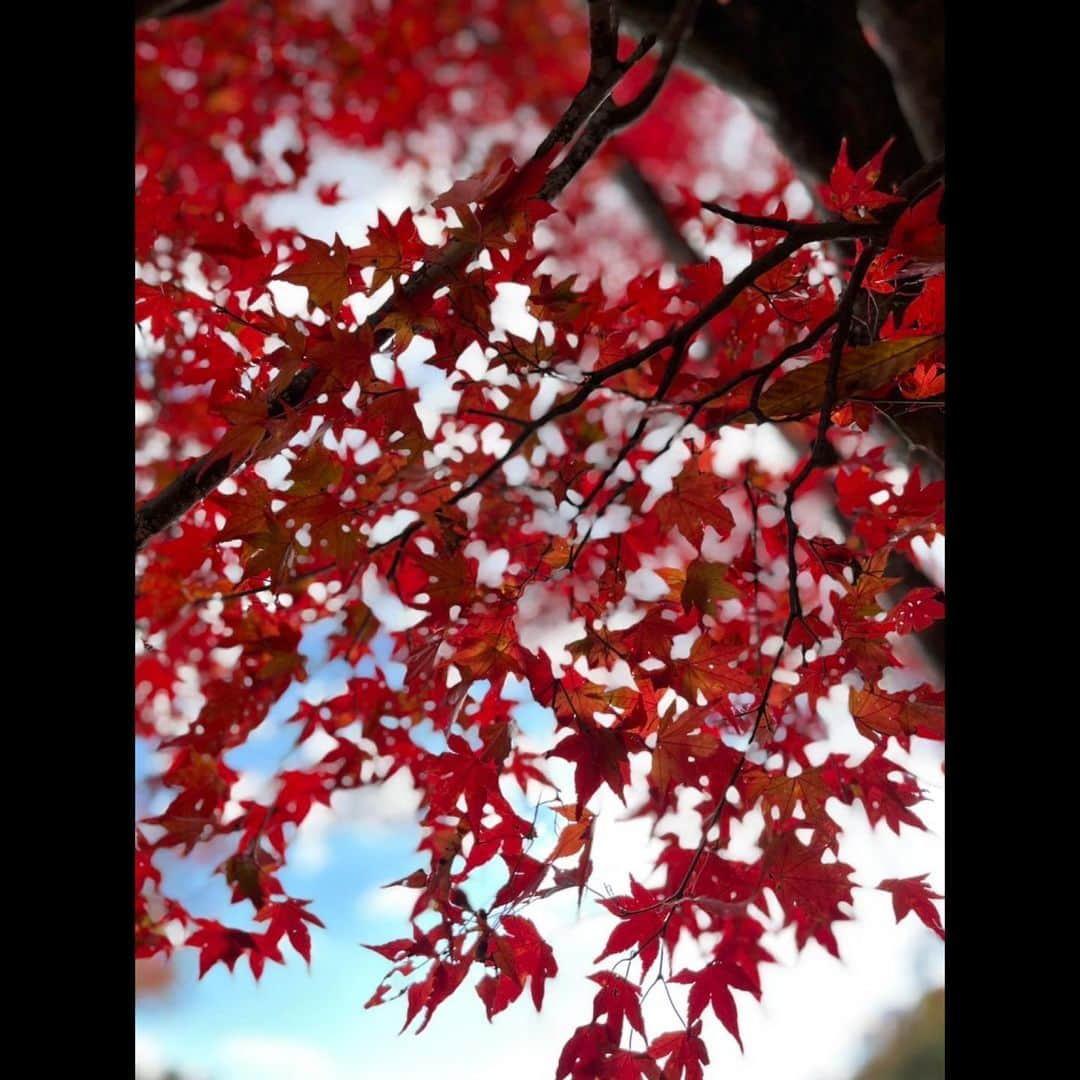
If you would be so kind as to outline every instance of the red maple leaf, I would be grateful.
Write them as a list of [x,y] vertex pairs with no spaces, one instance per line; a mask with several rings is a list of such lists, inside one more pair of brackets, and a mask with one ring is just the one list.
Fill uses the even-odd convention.
[[736,1005],[730,991],[734,988],[759,995],[758,987],[740,967],[723,960],[714,960],[705,967],[697,971],[686,969],[671,978],[670,982],[690,984],[689,1003],[689,1020],[694,1023],[710,1003],[716,1016],[743,1048],[739,1033]]
[[932,901],[942,899],[941,895],[932,891],[926,882],[927,874],[900,879],[885,879],[876,888],[891,893],[895,917],[898,923],[909,913],[914,912],[924,924],[936,933],[944,941],[945,933],[938,910]]
[[703,1080],[705,1074],[701,1066],[709,1063],[708,1052],[700,1036],[702,1025],[700,1020],[695,1020],[684,1030],[666,1033],[660,1036],[651,1043],[648,1049],[649,1055],[658,1061],[668,1058],[663,1074],[664,1080]]
[[237,960],[246,955],[252,972],[256,979],[260,978],[266,960],[283,963],[283,958],[274,941],[263,935],[226,927],[213,919],[195,919],[199,929],[188,938],[186,944],[200,950],[199,965],[199,975],[201,979],[215,963],[222,962],[232,972]]
[[352,290],[348,279],[349,249],[335,234],[334,243],[328,244],[308,237],[302,257],[288,268],[276,274],[274,278],[307,288],[311,303],[336,313]]
[[820,194],[825,205],[828,209],[851,221],[874,220],[870,212],[903,201],[900,197],[875,190],[881,174],[884,157],[895,140],[889,139],[873,157],[857,170],[853,170],[848,163],[846,139],[842,139],[838,156],[827,184],[820,187]]
[[271,901],[255,915],[256,921],[265,921],[269,923],[265,936],[268,943],[276,945],[282,936],[287,936],[290,943],[303,958],[310,963],[310,952],[311,946],[310,933],[306,924],[310,923],[320,927],[325,926],[318,917],[304,909],[310,901],[288,898],[280,902]]
[[835,956],[840,955],[831,924],[851,918],[840,909],[840,903],[851,904],[853,883],[848,879],[854,867],[838,861],[825,862],[822,857],[828,853],[827,846],[819,842],[808,845],[802,843],[792,831],[778,834],[764,854],[764,885],[773,890],[784,912],[785,924],[795,924],[796,942],[801,949],[810,938],[816,940]]
[[618,1044],[621,1040],[624,1020],[639,1034],[645,1038],[645,1029],[640,1000],[640,987],[611,972],[597,972],[588,977],[602,988],[595,996],[593,1004],[593,1023],[597,1022],[602,1015],[607,1017],[605,1022],[611,1042]]
[[412,212],[406,210],[394,224],[380,209],[377,215],[377,223],[368,230],[365,246],[352,249],[349,259],[350,266],[359,268],[372,267],[374,271],[371,286],[372,291],[378,289],[386,282],[412,270],[413,264],[422,252],[422,244],[413,222]]
[[623,802],[623,792],[630,780],[629,761],[626,737],[618,731],[603,727],[592,721],[583,721],[577,732],[562,740],[547,756],[564,758],[575,764],[575,787],[578,795],[577,808],[579,815],[601,783],[606,783]]
[[938,185],[931,194],[904,210],[891,230],[888,247],[920,262],[922,271],[929,273],[932,266],[939,269],[945,255],[945,228],[939,219],[940,207],[944,192],[944,185]]
[[705,527],[710,525],[722,539],[730,533],[734,520],[730,510],[721,500],[729,485],[720,477],[705,471],[695,462],[688,466],[675,481],[672,491],[660,499],[655,506],[655,512],[662,527],[666,529],[678,529],[685,538],[700,549]]
[[596,963],[608,956],[623,952],[636,946],[641,961],[643,975],[650,969],[658,954],[660,945],[660,933],[667,913],[661,902],[663,898],[640,884],[631,875],[630,880],[631,894],[600,900],[601,904],[622,920],[613,930],[604,949],[595,959]]
[[317,189],[316,193],[318,200],[322,205],[331,206],[337,205],[341,200],[342,197],[339,190],[340,186],[340,182],[336,182],[332,184],[320,184]]

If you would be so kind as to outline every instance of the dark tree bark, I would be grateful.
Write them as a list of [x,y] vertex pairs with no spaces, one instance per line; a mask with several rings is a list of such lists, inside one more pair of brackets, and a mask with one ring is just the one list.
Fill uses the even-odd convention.
[[876,38],[876,47],[892,76],[897,98],[923,156],[928,160],[943,154],[945,146],[944,88],[944,0],[859,0],[859,17]]
[[[885,161],[885,180],[898,180],[913,173],[924,159],[897,97],[889,67],[870,45],[858,20],[856,0],[732,0],[725,4],[714,2],[701,5],[692,35],[684,47],[685,60],[694,71],[744,100],[812,187],[828,176],[843,136],[848,140],[850,161],[864,163],[892,136],[896,140]],[[644,31],[661,25],[670,8],[669,0],[619,0],[618,6],[626,21]],[[940,0],[926,0],[927,6],[940,5]]]
[[193,14],[219,5],[224,0],[135,0],[134,7],[134,16],[136,22],[146,19],[161,18],[174,15]]

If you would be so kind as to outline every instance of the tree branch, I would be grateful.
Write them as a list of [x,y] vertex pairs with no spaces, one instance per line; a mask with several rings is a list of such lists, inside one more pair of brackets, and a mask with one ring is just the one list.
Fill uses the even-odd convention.
[[[731,0],[727,4],[708,3],[701,6],[683,52],[690,68],[743,100],[812,187],[827,178],[843,136],[847,138],[851,161],[867,161],[891,136],[897,139],[884,164],[885,181],[905,177],[917,168],[923,158],[895,94],[889,69],[868,43],[857,18],[855,0]],[[670,0],[618,0],[623,17],[643,31],[655,30],[667,20]]]
[[219,6],[224,0],[135,0],[134,9],[134,17],[136,22],[151,19],[160,19],[166,17],[193,14]]
[[623,158],[615,173],[615,178],[627,191],[650,228],[662,244],[666,257],[678,267],[699,263],[703,261],[701,254],[693,247],[670,217],[662,200],[652,184],[631,159]]
[[[642,115],[655,98],[668,75],[679,47],[689,31],[701,0],[679,0],[678,4],[659,32],[659,38],[663,42],[661,54],[656,68],[646,85],[632,100],[622,105],[617,104],[607,95],[584,127],[581,134],[558,167],[552,171],[550,182],[562,190],[611,134],[631,124]],[[596,40],[593,34],[591,42]]]
[[897,99],[924,156],[929,158],[943,153],[945,148],[944,113],[944,5],[942,0],[858,0],[858,12],[861,22],[874,34],[876,50],[891,73]]

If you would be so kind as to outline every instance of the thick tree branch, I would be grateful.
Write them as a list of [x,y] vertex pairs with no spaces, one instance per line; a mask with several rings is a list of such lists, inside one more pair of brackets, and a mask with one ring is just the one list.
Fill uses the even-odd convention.
[[665,256],[678,267],[695,264],[703,261],[702,257],[684,236],[679,228],[672,220],[660,196],[648,179],[631,159],[625,157],[615,171],[615,178],[628,193],[650,229],[661,242]]
[[[636,121],[652,103],[668,75],[680,46],[690,30],[701,0],[679,0],[674,11],[657,34],[663,45],[656,68],[643,89],[632,100],[618,106],[608,94],[586,123],[580,135],[563,160],[552,172],[549,178],[549,185],[561,191],[594,154],[609,136]],[[597,41],[608,42],[607,34],[601,29],[599,39],[595,20],[590,25],[590,45],[595,49]],[[597,65],[595,61],[588,82],[593,81]],[[594,0],[590,0],[590,11],[596,5]],[[599,6],[607,8],[607,3],[602,0]],[[650,40],[648,33],[642,40]]]
[[891,73],[897,98],[923,155],[928,158],[943,154],[945,147],[944,85],[944,0],[859,0],[858,11],[861,21],[873,35],[876,49]]
[[[702,6],[683,54],[697,72],[745,101],[812,188],[828,176],[842,137],[848,140],[849,160],[861,164],[893,136],[896,140],[885,159],[883,177],[887,182],[911,174],[923,158],[944,153],[943,88],[943,0],[915,0],[910,4],[892,0],[774,0],[734,0]],[[936,413],[904,414],[893,421],[910,445],[927,449],[929,462],[944,454],[943,418]],[[655,25],[667,14],[663,0],[618,0],[629,22],[646,29]],[[876,49],[869,44],[860,17],[875,39]]]
[[[705,3],[700,9],[684,51],[686,61],[696,72],[744,100],[812,187],[827,178],[843,137],[847,137],[851,161],[867,161],[891,136],[897,139],[885,161],[885,180],[908,176],[923,159],[898,101],[888,67],[869,45],[857,18],[855,0],[732,0],[727,4]],[[666,22],[670,5],[666,0],[618,0],[619,9],[630,23],[646,32]]]
[[134,15],[136,22],[148,19],[158,19],[171,16],[193,14],[219,6],[224,0],[135,0]]

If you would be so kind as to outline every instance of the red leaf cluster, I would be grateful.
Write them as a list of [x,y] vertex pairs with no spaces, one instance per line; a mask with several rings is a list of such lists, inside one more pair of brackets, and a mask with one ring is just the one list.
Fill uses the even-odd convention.
[[[405,996],[405,1022],[424,1028],[451,994],[472,984],[490,1021],[527,993],[538,1011],[559,967],[539,912],[571,895],[608,920],[592,1010],[558,1055],[556,1077],[702,1078],[714,1019],[739,1041],[738,995],[759,997],[769,935],[793,925],[796,944],[840,954],[834,927],[849,918],[856,885],[834,805],[859,803],[872,826],[921,829],[922,787],[899,753],[944,735],[944,695],[933,670],[907,671],[910,641],[944,618],[944,589],[900,586],[900,567],[944,534],[944,483],[875,435],[878,411],[942,404],[945,364],[942,184],[881,185],[888,145],[854,169],[843,142],[817,213],[793,222],[785,205],[794,171],[755,136],[768,190],[715,171],[697,135],[730,119],[732,101],[677,70],[640,123],[615,133],[569,187],[561,171],[580,147],[561,127],[595,85],[581,4],[471,1],[321,4],[235,1],[199,16],[141,23],[137,32],[137,588],[136,735],[157,751],[150,806],[136,830],[136,956],[168,954],[178,940],[199,953],[199,969],[284,962],[283,939],[308,962],[319,917],[288,893],[290,844],[316,807],[337,809],[343,792],[401,777],[418,793],[419,867],[393,886],[412,892],[409,933],[372,949],[392,966],[367,1006]],[[378,215],[364,237],[307,234],[270,224],[273,197],[306,192],[315,214],[336,214],[352,204],[347,179],[316,172],[329,141],[424,167],[412,208]],[[237,752],[308,672],[307,634],[328,626],[328,657],[350,665],[344,691],[303,697],[289,718],[298,741],[321,749],[286,761],[258,797],[238,798]],[[735,244],[745,256],[735,273],[713,258],[667,273],[644,223],[605,216],[621,161],[663,181],[659,202],[676,228]],[[251,904],[247,929],[192,914],[168,895],[157,855],[209,850],[234,904]],[[618,894],[592,879],[594,854],[618,828],[596,812],[613,797],[651,826],[651,864]],[[792,465],[728,459],[729,435],[782,421],[799,448]],[[858,765],[831,751],[819,704],[840,688],[851,727],[874,745]],[[910,912],[945,937],[926,875],[885,881],[898,921]],[[686,998],[679,1030],[648,1033],[643,1005],[649,976]],[[478,158],[476,133],[515,129],[528,114],[552,138],[488,147]],[[729,851],[733,827],[757,823],[755,854],[742,862]],[[639,68],[613,100],[629,102],[663,65]],[[597,101],[577,118],[587,126],[620,107]],[[522,721],[522,687],[550,726]],[[700,959],[674,972],[673,950],[690,943]],[[696,182],[721,177],[720,206]],[[305,291],[298,310],[282,299],[285,285]],[[503,307],[515,296],[523,308],[508,328]],[[419,158],[437,124],[446,140]]]

